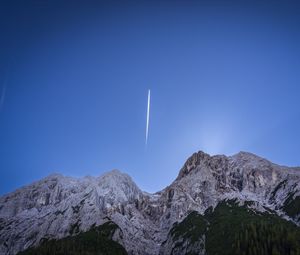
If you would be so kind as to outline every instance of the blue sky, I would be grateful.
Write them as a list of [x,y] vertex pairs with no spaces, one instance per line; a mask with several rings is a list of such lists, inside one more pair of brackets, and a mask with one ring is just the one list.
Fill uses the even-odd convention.
[[[2,1],[0,10],[0,57],[0,168],[1,174],[0,195],[55,172],[72,176],[99,175],[106,171],[117,168],[129,174],[142,189],[151,192],[159,191],[174,180],[185,161],[193,152],[200,150],[213,154],[231,155],[240,151],[249,151],[267,158],[279,164],[294,166],[300,165],[299,150],[300,110],[299,106],[300,86],[300,7],[297,1],[135,1],[79,2],[71,4],[63,1]],[[147,89],[151,89],[151,108],[148,146],[145,150],[145,139],[147,96]]]

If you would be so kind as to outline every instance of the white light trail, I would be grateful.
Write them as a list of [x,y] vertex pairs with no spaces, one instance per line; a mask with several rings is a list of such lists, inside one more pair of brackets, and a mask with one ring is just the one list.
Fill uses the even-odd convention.
[[148,138],[149,126],[150,110],[150,88],[148,91],[148,97],[147,108],[147,112],[146,127],[146,135],[145,144],[147,147]]

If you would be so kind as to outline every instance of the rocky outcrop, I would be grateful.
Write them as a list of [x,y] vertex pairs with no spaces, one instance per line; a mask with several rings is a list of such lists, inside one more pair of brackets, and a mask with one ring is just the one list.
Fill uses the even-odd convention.
[[195,211],[201,214],[209,207],[214,207],[221,201],[225,199],[236,199],[242,203],[246,201],[253,201],[252,206],[261,211],[268,210],[273,210],[282,217],[300,224],[300,209],[298,205],[300,194],[300,169],[281,166],[272,163],[251,153],[242,152],[230,157],[222,155],[211,156],[201,151],[192,155],[183,166],[174,182],[163,190],[154,194],[142,192],[128,175],[116,170],[107,173],[99,177],[88,177],[77,179],[56,174],[17,190],[0,198],[0,254],[14,254],[29,247],[37,245],[44,238],[57,239],[87,231],[92,226],[98,226],[110,220],[116,223],[122,229],[122,234],[115,235],[114,239],[124,246],[129,254],[158,254],[162,243],[167,239],[170,230],[174,223],[183,221],[190,212]]

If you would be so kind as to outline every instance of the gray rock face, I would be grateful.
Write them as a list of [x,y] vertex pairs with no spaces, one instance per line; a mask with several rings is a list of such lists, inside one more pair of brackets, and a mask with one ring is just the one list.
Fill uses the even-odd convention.
[[227,157],[223,155],[210,156],[201,151],[192,155],[185,163],[175,181],[163,190],[154,194],[150,194],[141,191],[129,176],[116,170],[107,173],[99,177],[87,177],[80,179],[71,178],[60,175],[51,175],[28,186],[19,189],[0,198],[0,254],[14,254],[31,246],[38,245],[42,238],[53,238],[57,239],[87,230],[93,225],[99,225],[111,219],[123,230],[113,238],[124,246],[129,254],[169,254],[167,249],[160,251],[160,246],[167,238],[168,232],[173,224],[184,219],[189,212],[196,211],[202,214],[209,206],[215,206],[220,200],[237,198],[241,203],[245,201],[254,201],[255,209],[263,211],[269,209],[275,210],[280,216],[300,224],[300,208],[291,214],[287,208],[287,203],[300,196],[300,168],[292,168],[276,165],[264,159],[249,153],[241,152],[233,156]]

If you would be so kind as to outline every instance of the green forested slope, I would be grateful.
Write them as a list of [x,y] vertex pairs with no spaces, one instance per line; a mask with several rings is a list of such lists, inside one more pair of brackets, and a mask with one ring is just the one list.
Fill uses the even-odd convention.
[[[217,205],[215,209],[209,208],[203,216],[195,212],[191,212],[182,222],[174,224],[173,228],[169,232],[168,239],[173,241],[173,247],[167,251],[167,254],[199,254],[199,250],[193,250],[195,246],[202,250],[205,245],[206,255],[300,255],[300,228],[291,222],[283,219],[271,212],[260,213],[249,208],[250,202],[243,206],[239,206],[235,201],[223,201]],[[45,240],[38,248],[32,248],[18,254],[20,255],[102,255],[127,254],[124,248],[120,244],[110,239],[118,226],[112,222],[107,222],[101,226],[95,227],[86,232],[59,240]],[[185,246],[181,253],[178,252],[184,243]],[[190,246],[193,249],[187,249],[186,245]],[[198,242],[200,246],[194,245]]]
[[91,228],[89,231],[73,236],[68,237],[58,240],[44,240],[40,246],[35,248],[31,248],[19,253],[18,255],[123,255],[127,254],[126,250],[119,244],[111,239],[114,232],[118,227],[117,225],[112,222],[108,222],[100,226]]
[[[213,211],[210,207],[203,216],[193,212],[184,220],[180,223],[175,225],[171,230],[168,238],[172,238],[175,244],[177,240],[188,240],[191,245],[205,234],[205,248],[207,255],[275,255],[279,254],[284,255],[300,255],[300,228],[294,224],[281,218],[274,214],[270,213],[262,213],[256,212],[244,206],[239,206],[233,201],[222,201]],[[197,254],[197,251],[189,251],[189,254]],[[169,254],[173,254],[171,250]]]

